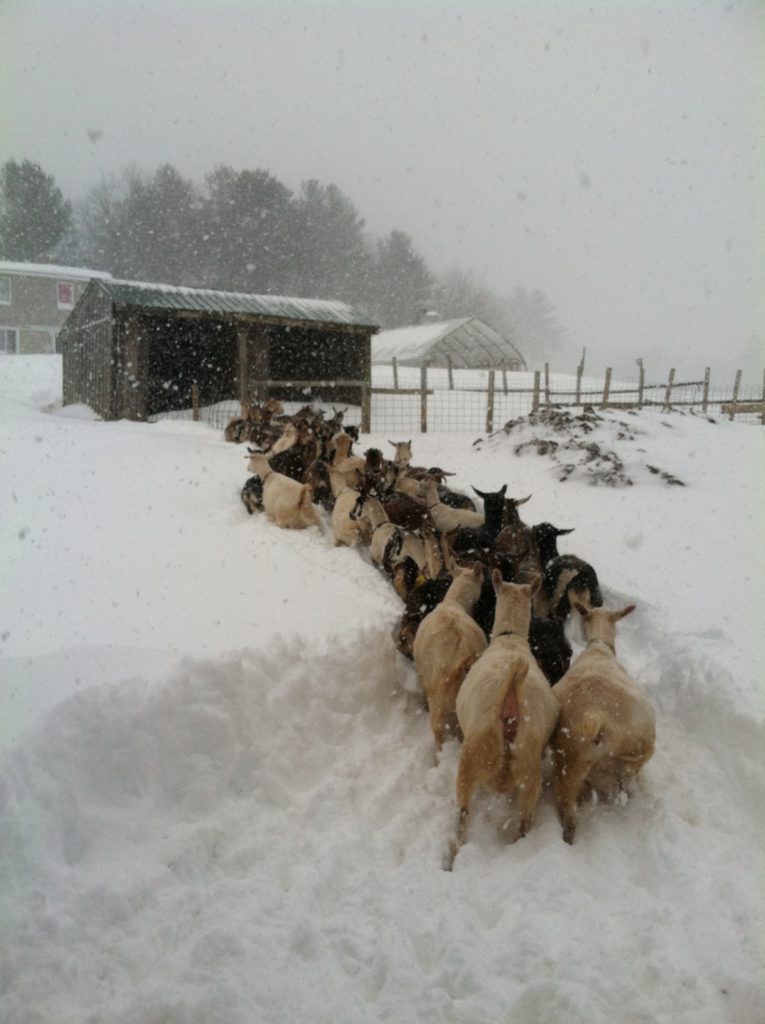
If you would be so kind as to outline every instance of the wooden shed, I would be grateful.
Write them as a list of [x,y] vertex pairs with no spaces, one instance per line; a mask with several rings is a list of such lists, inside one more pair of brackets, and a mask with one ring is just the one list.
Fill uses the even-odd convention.
[[63,404],[85,403],[104,419],[144,420],[157,413],[191,407],[194,384],[202,406],[233,398],[245,403],[271,396],[302,401],[310,398],[361,405],[363,391],[371,384],[370,338],[377,328],[349,305],[335,301],[255,295],[115,280],[92,280],[62,327]]

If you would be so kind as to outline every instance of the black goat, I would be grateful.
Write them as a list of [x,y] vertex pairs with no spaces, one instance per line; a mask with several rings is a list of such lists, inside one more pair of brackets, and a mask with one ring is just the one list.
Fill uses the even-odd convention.
[[529,646],[541,670],[551,685],[557,683],[568,670],[571,661],[572,649],[566,638],[564,630],[566,620],[557,617],[543,618],[532,616],[529,631]]
[[544,567],[540,597],[546,605],[550,616],[565,620],[570,609],[569,595],[593,607],[602,607],[603,599],[596,572],[590,564],[574,555],[566,554],[554,558]]
[[263,481],[260,476],[254,475],[247,480],[242,489],[240,496],[249,514],[253,514],[256,511],[263,511]]
[[455,555],[461,558],[468,557],[477,558],[486,563],[494,549],[494,544],[497,536],[503,527],[505,507],[506,484],[497,492],[485,493],[473,487],[474,492],[483,500],[484,514],[484,525],[476,528],[466,527],[458,528],[451,540],[451,548]]

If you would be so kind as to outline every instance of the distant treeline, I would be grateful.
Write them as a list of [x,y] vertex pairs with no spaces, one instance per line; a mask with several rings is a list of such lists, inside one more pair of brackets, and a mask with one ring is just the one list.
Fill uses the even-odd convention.
[[296,194],[264,169],[238,171],[224,164],[209,172],[200,188],[167,163],[150,172],[132,168],[103,180],[74,203],[64,198],[53,177],[30,161],[8,161],[0,170],[0,258],[21,261],[50,261],[104,270],[122,278],[256,293],[339,299],[357,306],[385,329],[417,322],[424,309],[432,309],[443,319],[477,315],[516,343],[533,363],[560,352],[564,335],[553,308],[542,291],[514,287],[504,296],[482,286],[469,271],[457,268],[436,276],[405,232],[395,229],[382,239],[372,238],[352,201],[335,185],[305,180]]

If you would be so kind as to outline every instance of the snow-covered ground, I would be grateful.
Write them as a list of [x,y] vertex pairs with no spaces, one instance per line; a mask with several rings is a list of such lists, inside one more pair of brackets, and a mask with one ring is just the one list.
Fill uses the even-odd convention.
[[[587,438],[619,457],[628,486],[593,485],[593,459],[537,454],[538,427],[523,425],[475,444],[476,433],[414,435],[415,461],[455,470],[454,486],[534,494],[524,518],[576,528],[561,546],[596,565],[609,604],[637,603],[638,611],[619,626],[618,653],[658,709],[657,749],[633,796],[622,805],[585,807],[574,847],[565,846],[548,793],[528,837],[509,846],[501,801],[478,798],[475,826],[450,875],[440,865],[454,822],[455,741],[434,766],[432,734],[415,698],[414,668],[393,650],[390,634],[401,605],[361,553],[333,548],[329,530],[283,533],[261,517],[248,517],[237,495],[247,474],[242,452],[205,424],[165,420],[156,424],[96,423],[84,408],[60,409],[59,357],[0,357],[0,548],[4,599],[0,622],[0,1020],[13,1024],[202,1024],[410,1022],[550,1024],[761,1024],[765,1016],[763,629],[765,430],[690,416],[606,414]],[[386,448],[388,433],[361,439]]]

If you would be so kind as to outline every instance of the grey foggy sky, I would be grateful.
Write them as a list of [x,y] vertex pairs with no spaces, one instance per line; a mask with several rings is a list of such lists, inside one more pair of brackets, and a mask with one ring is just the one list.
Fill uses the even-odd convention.
[[[293,190],[308,177],[335,183],[352,199],[375,236],[402,228],[437,271],[457,264],[499,292],[540,286],[555,305],[568,336],[567,365],[587,346],[589,368],[632,368],[638,354],[664,375],[670,365],[696,377],[706,364],[732,372],[739,364],[761,373],[765,327],[765,181],[762,146],[765,99],[765,4],[758,0],[664,0],[522,0],[326,2],[66,0],[0,0],[0,164],[10,157],[37,160],[73,200],[105,173],[118,173],[131,162],[150,170],[166,160],[197,182],[218,163],[267,168]],[[88,129],[104,132],[98,143],[88,139]]]

